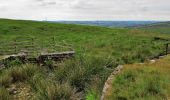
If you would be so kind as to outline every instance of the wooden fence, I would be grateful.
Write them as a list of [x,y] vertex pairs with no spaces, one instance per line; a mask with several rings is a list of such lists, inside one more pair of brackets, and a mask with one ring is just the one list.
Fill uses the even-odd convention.
[[50,37],[43,40],[37,39],[39,38],[29,37],[17,37],[15,38],[10,41],[0,41],[0,56],[5,55],[9,55],[21,53],[26,53],[26,54],[31,56],[35,56],[39,55],[43,53],[51,53],[58,52],[69,51],[73,51],[72,47],[73,46],[69,44],[64,41],[60,42],[60,43],[55,41],[57,41],[55,37]]

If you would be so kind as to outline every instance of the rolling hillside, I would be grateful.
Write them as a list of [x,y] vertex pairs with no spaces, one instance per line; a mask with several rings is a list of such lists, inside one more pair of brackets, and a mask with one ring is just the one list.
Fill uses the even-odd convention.
[[[141,25],[146,25],[150,24],[157,23],[157,21],[56,21],[56,22],[60,23],[71,24],[87,25],[102,26],[115,28],[113,27],[131,27]],[[51,21],[51,22],[55,22],[55,21]]]
[[[50,46],[53,43],[62,45],[69,44],[73,47],[76,53],[75,58],[58,63],[51,61],[46,61],[46,64],[43,66],[39,66],[36,64],[24,64],[18,60],[14,61],[8,63],[6,69],[0,70],[0,95],[3,99],[16,100],[23,98],[27,99],[56,100],[70,100],[83,99],[94,100],[90,98],[99,99],[101,95],[103,86],[107,78],[117,65],[122,64],[128,64],[138,62],[143,62],[148,59],[163,53],[165,49],[164,44],[168,41],[160,40],[156,40],[155,37],[170,38],[170,34],[162,34],[153,32],[148,32],[138,29],[125,29],[113,28],[94,26],[81,25],[65,24],[60,24],[43,22],[16,20],[0,19],[0,42],[1,48],[5,51],[9,49],[7,45],[12,45],[11,41],[21,39],[28,37],[35,38],[34,44],[36,45],[33,51],[41,52],[48,51],[54,48],[53,52],[59,52],[58,49]],[[16,92],[10,92],[13,87]],[[19,47],[20,51],[25,48]],[[52,42],[51,38],[55,38]],[[22,89],[25,87],[27,89]]]
[[139,26],[141,25],[134,27],[132,28],[137,28],[142,29],[149,32],[161,33],[170,34],[170,27],[169,29],[170,25],[170,22],[161,22],[152,24],[144,25]]

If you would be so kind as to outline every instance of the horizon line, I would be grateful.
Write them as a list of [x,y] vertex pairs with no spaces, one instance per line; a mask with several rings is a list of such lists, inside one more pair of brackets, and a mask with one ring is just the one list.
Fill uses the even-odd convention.
[[11,18],[0,18],[0,19],[4,19],[15,20],[19,20],[32,21],[57,21],[55,22],[60,21],[147,21],[160,22],[169,22],[170,20],[154,20],[156,19],[152,20],[116,20],[112,19],[114,20],[107,19],[109,20],[104,19],[98,20],[99,19],[93,20],[78,20],[74,19],[68,20],[70,19],[62,20],[57,20],[59,19],[53,20],[49,20],[43,19],[45,20],[41,19],[35,19],[37,20],[33,19],[25,19]]

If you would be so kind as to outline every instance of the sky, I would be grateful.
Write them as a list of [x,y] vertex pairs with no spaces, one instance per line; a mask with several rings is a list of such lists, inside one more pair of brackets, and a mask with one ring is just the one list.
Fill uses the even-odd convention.
[[136,20],[157,20],[162,21],[160,20],[170,21],[170,0],[0,0],[0,18],[18,19],[35,20]]

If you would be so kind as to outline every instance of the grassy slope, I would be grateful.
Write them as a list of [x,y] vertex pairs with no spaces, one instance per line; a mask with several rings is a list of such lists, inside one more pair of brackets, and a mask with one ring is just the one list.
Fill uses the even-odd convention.
[[169,100],[170,98],[170,65],[169,60],[170,62],[170,56],[168,56],[165,58],[160,60],[155,63],[151,64],[146,62],[144,65],[138,64],[133,64],[125,65],[125,67],[123,71],[117,76],[115,80],[113,80],[113,87],[110,96],[108,96],[108,100],[149,100]]
[[[158,34],[152,34],[144,33],[141,31],[131,31],[127,29],[111,29],[102,27],[90,26],[71,25],[61,24],[56,24],[41,22],[22,21],[8,20],[0,20],[0,27],[1,25],[0,34],[1,41],[9,41],[15,38],[20,37],[20,38],[29,36],[37,38],[37,44],[41,47],[43,47],[43,45],[50,44],[49,39],[50,37],[54,37],[56,38],[56,42],[60,42],[65,41],[70,44],[74,44],[73,45],[76,50],[76,51],[85,53],[88,55],[106,57],[110,55],[115,57],[118,56],[120,57],[122,54],[122,52],[128,52],[131,50],[136,49],[138,49],[134,51],[145,52],[140,48],[144,48],[142,47],[145,46],[145,51],[148,51],[150,54],[161,52],[157,49],[151,51],[152,49],[157,48],[160,42],[158,43],[154,42],[150,43],[154,36],[158,36]],[[167,37],[168,37],[168,35],[162,35],[160,36]]]
[[170,34],[170,27],[169,29],[170,25],[170,22],[162,22],[153,24],[148,25],[136,27],[142,29],[149,32],[159,33],[162,32],[160,33]]
[[[163,52],[163,41],[153,41],[154,36],[160,36],[166,38],[170,36],[166,34],[152,33],[144,32],[139,30],[119,29],[112,29],[103,27],[74,25],[58,24],[42,22],[23,21],[0,19],[0,37],[1,41],[9,42],[15,38],[20,37],[20,38],[29,36],[37,38],[36,42],[41,48],[50,44],[49,38],[54,36],[56,42],[62,42],[63,40],[68,43],[73,45],[73,46],[76,51],[77,55],[75,59],[55,65],[52,64],[54,68],[50,70],[48,67],[42,68],[40,72],[33,68],[28,66],[19,68],[20,72],[18,72],[18,67],[14,68],[5,69],[5,71],[1,72],[1,84],[4,87],[9,87],[2,84],[7,82],[9,85],[18,82],[26,82],[27,84],[31,84],[34,94],[40,99],[44,98],[48,99],[54,97],[55,99],[68,98],[72,95],[76,95],[76,93],[82,91],[88,97],[91,93],[96,95],[98,99],[100,95],[104,82],[112,70],[107,68],[113,68],[119,64],[138,62],[140,62],[149,57]],[[11,62],[8,66],[16,66],[16,62]],[[18,79],[15,79],[16,76],[26,76]],[[53,88],[57,90],[48,91],[48,88]],[[75,89],[75,87],[77,91],[71,94],[69,93]],[[1,47],[7,47],[3,43]],[[13,78],[16,80],[10,81],[9,79]],[[50,81],[46,84],[41,84],[47,81]],[[41,80],[37,84],[36,80]],[[32,69],[33,73],[29,71]],[[61,90],[57,88],[58,86]],[[66,87],[62,89],[61,87]],[[69,87],[69,90],[66,89]],[[59,92],[60,94],[55,93]]]

